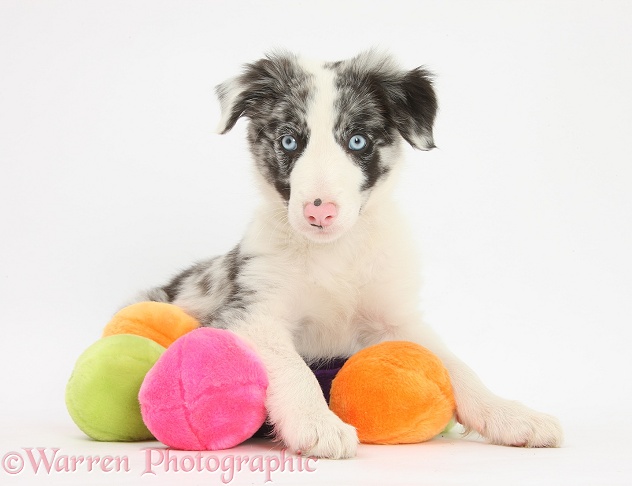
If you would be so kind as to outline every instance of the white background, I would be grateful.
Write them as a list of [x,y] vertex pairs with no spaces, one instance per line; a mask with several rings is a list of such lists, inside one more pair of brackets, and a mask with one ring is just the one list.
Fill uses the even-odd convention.
[[[345,482],[365,474],[364,485],[379,478],[432,478],[433,484],[447,482],[518,484],[549,480],[553,484],[629,484],[632,479],[626,435],[630,435],[632,288],[632,3],[623,1],[392,1],[384,2],[178,1],[129,1],[3,1],[0,5],[0,385],[0,455],[15,448],[65,446],[77,455],[106,446],[84,441],[64,411],[64,388],[77,356],[98,337],[109,317],[139,289],[159,284],[194,260],[227,251],[238,241],[257,201],[241,122],[226,136],[213,134],[219,111],[212,88],[273,47],[283,47],[326,60],[344,59],[372,45],[389,49],[408,69],[422,64],[435,73],[440,109],[435,130],[437,150],[427,153],[407,151],[407,166],[397,194],[412,222],[425,263],[423,300],[427,319],[496,392],[559,416],[567,432],[566,448],[558,451],[520,451],[453,439],[416,446],[381,448],[362,447],[357,460],[322,464],[321,472],[303,480]],[[34,480],[83,481],[77,474],[44,478],[29,472],[9,477],[0,469],[0,483]],[[115,450],[132,453],[142,446],[114,444]],[[209,477],[178,476],[178,480],[209,481]],[[430,453],[434,459],[430,466],[418,462]],[[242,477],[262,484],[262,476]]]

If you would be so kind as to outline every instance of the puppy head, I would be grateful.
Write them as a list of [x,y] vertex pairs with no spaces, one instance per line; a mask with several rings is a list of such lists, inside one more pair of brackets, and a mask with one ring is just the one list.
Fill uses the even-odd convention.
[[315,242],[327,242],[337,239],[354,225],[375,189],[385,181],[399,160],[399,149],[402,139],[421,151],[434,148],[432,129],[437,107],[437,103],[428,72],[420,68],[409,71],[401,70],[389,56],[369,51],[349,60],[332,63],[318,63],[308,62],[288,53],[276,53],[246,66],[242,74],[219,85],[216,90],[220,101],[222,114],[218,129],[221,134],[229,131],[241,116],[249,118],[248,141],[259,172],[267,184],[274,189],[275,197],[287,207],[288,219],[293,229]]

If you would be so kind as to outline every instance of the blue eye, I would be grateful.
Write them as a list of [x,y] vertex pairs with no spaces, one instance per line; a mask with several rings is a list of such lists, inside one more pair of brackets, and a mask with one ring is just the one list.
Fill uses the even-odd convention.
[[298,148],[298,144],[295,138],[289,135],[286,135],[282,137],[281,141],[281,145],[284,150],[289,152],[294,151]]
[[367,147],[367,141],[365,137],[361,135],[355,135],[350,138],[348,145],[349,149],[353,151],[360,151]]

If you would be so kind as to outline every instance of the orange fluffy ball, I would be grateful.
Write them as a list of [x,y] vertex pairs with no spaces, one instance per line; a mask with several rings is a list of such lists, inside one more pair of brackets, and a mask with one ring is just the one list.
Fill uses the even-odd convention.
[[381,343],[364,349],[354,355],[346,362],[333,381],[331,391],[330,408],[344,421],[356,427],[360,442],[378,444],[398,444],[422,442],[430,439],[442,431],[454,416],[455,403],[449,375],[439,358],[426,349],[414,343],[401,341],[390,341]]
[[167,349],[176,339],[199,327],[198,321],[173,304],[157,302],[140,302],[126,307],[119,311],[106,326],[103,333],[103,337],[119,334],[132,334],[149,338]]

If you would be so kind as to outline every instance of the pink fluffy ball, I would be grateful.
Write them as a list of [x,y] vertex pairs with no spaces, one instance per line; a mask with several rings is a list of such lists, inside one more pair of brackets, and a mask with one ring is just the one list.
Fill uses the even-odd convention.
[[145,424],[155,437],[169,447],[185,450],[217,450],[231,448],[251,437],[266,419],[265,399],[268,382],[267,375],[259,357],[244,341],[229,331],[209,328],[199,328],[177,339],[163,354],[146,376],[139,392],[142,416]]

